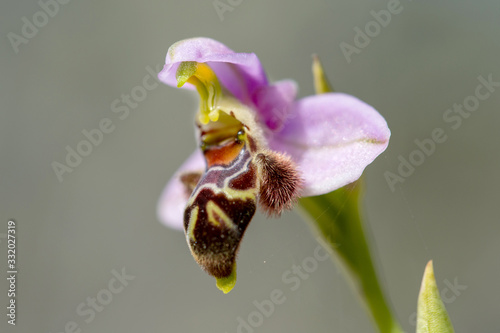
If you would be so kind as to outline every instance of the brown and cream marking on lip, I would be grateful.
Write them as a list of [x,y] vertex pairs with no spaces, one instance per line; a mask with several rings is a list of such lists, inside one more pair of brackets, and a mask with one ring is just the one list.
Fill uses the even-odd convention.
[[[187,240],[193,256],[200,266],[208,273],[217,278],[227,278],[233,273],[237,252],[244,233],[252,218],[259,203],[263,211],[271,215],[279,215],[283,209],[291,208],[299,190],[300,178],[291,161],[285,156],[272,152],[256,149],[252,152],[249,140],[249,136],[241,129],[233,140],[227,141],[223,145],[203,146],[207,169],[192,192],[187,204],[184,217],[184,226]],[[197,179],[194,175],[189,179]]]
[[221,151],[228,150],[234,150],[236,145],[239,149],[239,153],[234,159],[225,163],[216,163],[208,157],[219,157],[209,149],[205,150],[204,154],[207,159],[208,168],[191,195],[186,208],[184,218],[184,225],[187,240],[194,258],[206,272],[217,278],[227,277],[231,274],[239,244],[248,225],[256,210],[258,190],[256,168],[252,160],[252,156],[246,147],[246,143],[234,141],[222,147],[213,148]]

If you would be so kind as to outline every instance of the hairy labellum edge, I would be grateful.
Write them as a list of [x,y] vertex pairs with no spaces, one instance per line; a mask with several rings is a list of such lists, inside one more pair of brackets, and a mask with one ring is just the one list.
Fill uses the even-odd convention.
[[261,209],[270,216],[279,216],[284,209],[292,209],[294,204],[298,199],[302,184],[302,180],[295,164],[288,156],[274,151],[266,151],[258,154],[255,159],[260,168],[260,181],[259,202]]

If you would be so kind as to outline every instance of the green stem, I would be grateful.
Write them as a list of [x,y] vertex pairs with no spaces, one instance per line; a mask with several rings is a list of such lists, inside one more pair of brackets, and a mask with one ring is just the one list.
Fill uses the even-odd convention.
[[312,224],[320,233],[333,251],[334,255],[344,267],[348,278],[353,284],[355,290],[368,310],[380,332],[398,333],[403,332],[400,326],[393,316],[384,296],[377,277],[363,229],[363,224],[359,212],[359,204],[360,186],[357,182],[327,194],[318,196],[301,198],[299,202],[301,206],[308,215]]

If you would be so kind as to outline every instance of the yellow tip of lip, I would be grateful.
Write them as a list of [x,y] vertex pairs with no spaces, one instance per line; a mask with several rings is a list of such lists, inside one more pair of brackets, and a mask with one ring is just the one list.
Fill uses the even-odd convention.
[[236,263],[235,265],[234,263],[232,272],[230,276],[223,278],[216,278],[216,285],[218,289],[222,291],[226,294],[230,292],[234,287],[236,282]]

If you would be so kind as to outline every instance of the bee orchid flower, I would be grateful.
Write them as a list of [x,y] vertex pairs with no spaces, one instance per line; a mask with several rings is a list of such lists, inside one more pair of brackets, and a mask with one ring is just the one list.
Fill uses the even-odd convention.
[[168,183],[161,196],[158,206],[158,217],[165,225],[177,229],[184,229],[188,245],[194,258],[205,271],[217,279],[217,286],[227,294],[236,282],[236,255],[243,236],[257,208],[271,216],[279,216],[284,209],[291,209],[298,197],[325,194],[357,180],[367,165],[386,149],[390,135],[386,121],[373,107],[352,96],[341,93],[327,93],[296,100],[297,86],[293,81],[287,80],[270,83],[257,56],[252,53],[236,53],[218,41],[206,38],[194,38],[177,42],[168,49],[165,67],[159,74],[159,79],[168,85],[196,90],[200,97],[200,105],[194,120],[196,135],[199,145]]

